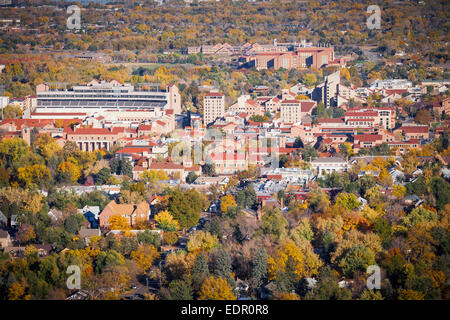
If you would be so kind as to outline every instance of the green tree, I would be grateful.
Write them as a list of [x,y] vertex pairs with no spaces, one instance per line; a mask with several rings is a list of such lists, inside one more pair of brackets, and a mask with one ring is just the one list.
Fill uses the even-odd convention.
[[287,220],[282,216],[281,211],[277,209],[273,209],[264,214],[261,219],[260,232],[263,234],[267,234],[275,236],[278,239],[284,234],[286,233]]
[[216,277],[220,277],[226,279],[232,288],[235,284],[232,274],[231,256],[230,256],[229,252],[223,249],[219,249],[214,255],[213,273]]
[[106,168],[102,168],[95,176],[95,178],[94,180],[96,185],[103,185],[107,182],[111,175],[111,173],[110,169],[105,167]]
[[340,265],[343,271],[348,277],[352,277],[355,272],[358,271],[365,272],[368,266],[375,263],[375,253],[369,248],[362,246],[358,245],[351,248],[345,255],[341,261],[339,265]]
[[193,172],[189,172],[189,173],[186,178],[186,183],[191,184],[199,177]]
[[332,269],[328,266],[326,266],[321,269],[319,274],[318,281],[315,286],[313,291],[310,292],[304,297],[308,300],[350,300],[352,297],[350,290],[345,288],[340,288],[338,284],[339,279]]
[[260,287],[265,281],[267,278],[267,259],[268,261],[267,253],[265,248],[258,248],[252,261],[252,277],[253,287],[256,288]]
[[257,204],[257,198],[256,193],[252,185],[247,185],[244,189],[237,192],[236,197],[236,202],[240,208],[254,208]]
[[175,280],[170,283],[169,288],[170,296],[170,300],[193,300],[193,290],[190,284],[187,280]]
[[196,190],[192,189],[188,190],[184,192],[177,188],[171,192],[169,200],[169,210],[173,215],[173,216],[179,223],[181,228],[186,228],[191,227],[197,225],[200,217],[200,214],[203,208],[203,201],[200,195]]
[[120,173],[123,175],[127,176],[131,178],[133,177],[133,171],[132,173],[133,168],[132,164],[127,159],[124,159],[120,160]]
[[210,274],[208,266],[208,263],[206,255],[202,252],[200,252],[196,257],[194,264],[192,273],[192,277],[193,285],[196,290],[200,289],[203,282]]

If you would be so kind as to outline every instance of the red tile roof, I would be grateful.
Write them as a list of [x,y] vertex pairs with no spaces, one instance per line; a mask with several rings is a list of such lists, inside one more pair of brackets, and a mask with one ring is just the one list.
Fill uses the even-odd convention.
[[429,127],[427,126],[407,126],[399,128],[405,133],[428,133],[429,131]]
[[225,95],[219,92],[211,92],[209,93],[205,94],[205,96],[212,97],[216,97],[220,96],[221,97]]
[[374,134],[358,134],[354,136],[355,143],[356,141],[365,142],[374,142],[380,140],[382,140],[382,135]]

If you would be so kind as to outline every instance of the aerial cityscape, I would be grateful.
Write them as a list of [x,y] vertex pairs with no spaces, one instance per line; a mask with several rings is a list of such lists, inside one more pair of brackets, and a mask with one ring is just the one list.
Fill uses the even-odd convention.
[[[286,0],[95,0],[73,1],[39,0],[1,0],[0,9],[0,300],[250,300],[450,300],[450,74],[449,69],[450,1],[377,0],[364,1]],[[185,314],[200,313],[190,305]],[[265,315],[267,305],[254,312]]]

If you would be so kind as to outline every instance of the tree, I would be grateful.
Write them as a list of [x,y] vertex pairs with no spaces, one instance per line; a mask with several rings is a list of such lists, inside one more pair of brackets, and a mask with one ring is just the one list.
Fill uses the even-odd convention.
[[66,231],[72,234],[77,234],[82,224],[85,219],[83,215],[77,213],[77,214],[70,215],[64,222],[64,227]]
[[215,167],[213,163],[206,163],[206,164],[202,166],[202,171],[204,175],[209,176],[211,177],[216,175],[215,168]]
[[424,294],[421,292],[413,290],[401,289],[400,289],[399,293],[398,300],[424,300]]
[[274,237],[278,239],[286,233],[287,220],[282,216],[281,212],[277,209],[273,209],[264,214],[261,219],[260,232],[264,234],[276,236]]
[[309,194],[307,199],[308,207],[309,208],[314,212],[321,212],[330,205],[330,200],[328,194],[327,194],[319,188],[316,188],[311,190]]
[[357,199],[357,197],[352,193],[350,193],[340,192],[336,200],[336,204],[340,205],[344,208],[348,210],[352,210],[358,208],[361,204]]
[[285,167],[286,163],[290,162],[289,161],[288,157],[286,155],[282,154],[280,155],[279,156],[279,167]]
[[257,198],[256,193],[252,185],[247,185],[244,189],[237,192],[236,197],[236,203],[237,203],[239,207],[244,208],[255,208],[255,207],[257,203]]
[[352,277],[355,272],[358,271],[365,272],[368,266],[375,263],[375,253],[369,248],[362,246],[358,245],[353,247],[346,253],[344,257],[341,261],[339,265],[343,271],[348,277]]
[[169,287],[170,297],[171,300],[193,300],[193,291],[191,286],[188,282],[187,280],[175,280],[170,283]]
[[213,261],[214,261],[213,266],[213,273],[216,277],[220,277],[226,279],[230,285],[230,286],[234,287],[235,283],[232,274],[231,256],[230,255],[227,251],[223,249],[219,249],[215,253]]
[[174,231],[178,231],[179,227],[178,221],[174,220],[172,215],[171,215],[169,211],[165,210],[158,213],[155,217],[155,221],[160,229],[167,232]]
[[17,175],[18,173],[18,179],[22,186],[27,187],[38,186],[44,183],[48,183],[51,178],[50,170],[47,169],[45,165],[36,164],[22,168],[18,168]]
[[226,280],[222,278],[217,278],[213,276],[208,276],[204,281],[201,287],[199,296],[199,300],[236,300],[236,298],[232,291],[232,289]]
[[95,271],[97,274],[101,274],[107,268],[123,264],[125,260],[123,256],[118,252],[114,250],[109,250],[105,251],[100,251],[94,261]]
[[360,299],[361,300],[384,300],[384,299],[380,291],[371,290],[367,289],[364,289],[361,294]]
[[258,248],[252,262],[252,277],[253,287],[256,288],[260,287],[265,281],[267,279],[268,265],[267,267],[268,260],[267,253],[265,249],[266,248]]
[[231,194],[230,194],[223,196],[221,199],[220,207],[222,214],[225,214],[228,210],[228,208],[235,207],[237,206],[236,202],[234,198]]
[[432,117],[430,113],[427,109],[421,109],[419,110],[418,110],[415,116],[416,121],[417,121],[422,124],[429,124],[432,119]]
[[19,158],[25,157],[31,153],[31,150],[27,143],[21,138],[16,137],[14,138],[5,138],[0,141],[0,158],[3,159],[5,167],[11,167],[15,163],[19,162]]
[[304,145],[300,137],[296,137],[293,145],[294,148],[304,148]]
[[209,271],[207,258],[205,254],[201,251],[196,257],[193,268],[192,274],[192,278],[194,289],[199,290],[200,290],[202,284],[205,279],[210,275]]
[[57,152],[62,149],[60,147],[52,137],[48,134],[39,134],[35,139],[34,143],[35,147],[38,151],[44,158],[47,161]]
[[160,253],[159,255],[157,248],[151,245],[140,245],[136,251],[132,251],[130,256],[133,261],[145,272],[149,270],[155,260],[159,258]]
[[110,169],[112,174],[120,174],[120,160],[117,158],[112,158],[110,162]]
[[137,239],[138,243],[152,245],[158,248],[160,245],[161,239],[160,241],[160,236],[156,233],[152,232],[149,230],[145,230],[145,231],[140,233],[137,235]]
[[[275,251],[275,252],[268,257],[268,279],[277,279],[278,276],[283,273],[287,273],[291,272],[296,278],[298,282],[303,275],[304,271],[303,264],[304,256],[300,248],[298,248],[290,239],[281,244]],[[289,257],[292,260],[289,265],[288,262]]]
[[133,167],[131,163],[126,159],[121,159],[120,162],[120,173],[123,175],[127,176],[131,178],[133,177]]
[[301,151],[302,156],[303,160],[307,161],[311,161],[313,159],[318,157],[318,155],[317,151],[314,147],[307,145]]
[[105,167],[105,168],[100,169],[100,170],[95,176],[95,183],[98,185],[103,185],[107,182],[111,175],[111,173],[110,169]]
[[110,230],[126,230],[130,229],[130,225],[126,218],[120,215],[113,215],[115,216],[111,216],[108,221]]
[[14,282],[11,286],[8,291],[8,300],[28,300],[32,297],[30,295],[26,295],[24,298],[25,292],[25,288],[23,284],[18,282]]
[[148,184],[152,187],[154,187],[157,182],[161,180],[168,180],[168,177],[163,170],[145,170],[141,175],[141,180],[142,178],[144,182]]
[[346,143],[339,144],[339,153],[342,154],[348,161],[348,158],[354,155],[354,152],[352,146],[349,142],[344,142]]
[[186,248],[187,248],[188,252],[209,251],[218,245],[218,241],[217,236],[213,235],[212,235],[208,232],[201,231],[197,231],[192,234],[189,238]]
[[29,224],[22,224],[19,229],[18,233],[17,234],[17,238],[21,244],[26,244],[35,239],[36,237],[35,229],[33,225]]
[[81,177],[81,171],[77,164],[74,163],[69,161],[64,161],[58,166],[57,170],[58,176],[60,181],[75,182]]
[[308,293],[305,298],[309,300],[350,300],[352,296],[351,291],[345,288],[340,288],[338,284],[338,278],[336,274],[329,266],[326,266],[321,269],[319,274],[318,281],[315,286],[313,291]]
[[191,173],[190,171],[186,178],[186,183],[191,184],[199,177],[195,174],[196,173],[191,171]]
[[172,191],[169,198],[169,204],[168,209],[172,214],[175,219],[179,222],[181,228],[186,228],[191,227],[197,225],[200,217],[200,213],[204,206],[202,198],[196,190],[192,189],[183,192],[178,188]]
[[435,221],[439,219],[439,217],[437,213],[427,209],[422,206],[419,207],[414,209],[404,218],[402,222],[403,224],[404,225],[408,227],[415,226],[420,223],[425,222]]
[[436,201],[436,209],[441,210],[446,204],[450,203],[450,188],[449,183],[442,178],[440,177],[435,177],[431,180],[430,185],[430,190]]
[[315,74],[313,73],[308,73],[306,74],[305,74],[302,80],[303,84],[304,84],[309,87],[312,87],[317,82],[317,78]]

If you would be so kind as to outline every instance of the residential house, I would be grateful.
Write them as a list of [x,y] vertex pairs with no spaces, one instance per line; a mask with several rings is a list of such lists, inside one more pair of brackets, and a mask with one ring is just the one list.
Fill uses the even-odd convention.
[[119,204],[112,200],[107,205],[100,214],[100,227],[105,228],[110,226],[109,218],[116,216],[121,216],[125,218],[127,222],[130,226],[135,226],[139,222],[148,221],[151,213],[149,204],[145,201],[138,204]]

